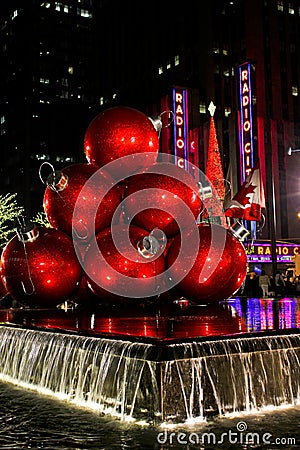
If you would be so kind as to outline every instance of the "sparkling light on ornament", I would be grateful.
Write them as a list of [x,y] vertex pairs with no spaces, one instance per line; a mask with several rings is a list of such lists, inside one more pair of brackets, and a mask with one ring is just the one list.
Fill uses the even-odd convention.
[[33,225],[22,229],[11,239],[4,249],[1,256],[2,268],[1,274],[4,284],[12,298],[21,303],[33,307],[53,307],[69,298],[79,286],[82,270],[76,255],[71,238],[63,232],[54,228],[38,227]]
[[[87,276],[90,287],[93,293],[101,297],[112,298],[122,297],[126,298],[137,297],[148,297],[156,294],[157,284],[156,276],[164,272],[165,266],[165,259],[162,253],[156,256],[151,259],[142,257],[137,248],[140,241],[150,233],[139,227],[132,225],[128,227],[118,224],[101,231],[96,238],[96,246],[91,246],[87,249],[84,260],[84,270]],[[137,288],[132,290],[130,282],[137,282]]]
[[[132,223],[150,231],[157,227],[163,231],[168,238],[179,232],[179,226],[182,228],[191,226],[191,219],[194,223],[200,212],[202,203],[199,194],[199,189],[195,180],[188,172],[172,163],[158,163],[145,170],[142,174],[137,174],[128,178],[123,202],[125,214],[128,221],[132,221]],[[190,215],[186,213],[190,211]]]
[[5,297],[8,293],[7,289],[4,283],[2,275],[2,263],[0,260],[0,300]]
[[[84,141],[84,152],[89,163],[93,163],[101,167],[124,156],[133,155],[133,157],[125,163],[121,160],[119,165],[114,165],[111,171],[111,175],[116,178],[121,178],[135,172],[140,168],[147,167],[155,162],[159,148],[159,136],[153,121],[143,113],[133,108],[118,106],[106,110],[96,116],[89,125],[85,134]],[[143,161],[135,167],[135,161],[134,154],[143,153],[144,155]],[[110,171],[109,166],[105,169]]]
[[[94,231],[96,233],[110,225],[114,213],[121,200],[121,194],[113,179],[108,173],[94,165],[85,163],[79,163],[65,167],[60,171],[56,171],[49,176],[47,180],[47,186],[44,195],[43,205],[46,216],[52,227],[59,229],[72,236],[72,225],[78,239],[78,242],[87,243]],[[73,224],[73,216],[75,204],[76,204],[76,217]],[[84,191],[81,188],[90,180]],[[98,198],[102,198],[100,202]],[[105,193],[104,197],[101,196]]]
[[[194,250],[197,254],[196,259],[191,269],[178,284],[178,286],[186,298],[192,299],[196,302],[213,302],[228,298],[236,292],[241,286],[246,276],[247,270],[247,258],[245,250],[242,244],[228,229],[216,224],[201,223],[198,226],[199,237],[200,241],[199,248]],[[186,230],[186,232],[175,237],[169,249],[167,256],[167,264],[172,278],[175,280],[182,276],[182,261],[174,262],[178,254],[181,244],[181,239],[188,240],[190,231]]]

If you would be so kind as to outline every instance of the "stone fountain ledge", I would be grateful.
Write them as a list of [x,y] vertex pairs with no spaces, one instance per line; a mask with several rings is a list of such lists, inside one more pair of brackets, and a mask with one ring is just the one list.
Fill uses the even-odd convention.
[[142,420],[155,424],[168,422],[177,423],[229,413],[246,412],[272,405],[279,406],[300,403],[300,334],[298,330],[287,330],[237,334],[221,336],[163,340],[154,338],[103,335],[71,330],[55,329],[4,323],[0,327],[0,376],[2,380],[52,395],[79,405],[92,408],[122,420]]

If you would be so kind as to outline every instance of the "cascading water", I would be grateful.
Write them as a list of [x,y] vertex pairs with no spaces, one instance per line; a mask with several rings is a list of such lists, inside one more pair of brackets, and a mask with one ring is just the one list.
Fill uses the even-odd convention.
[[162,400],[165,419],[185,415],[186,419],[205,418],[211,414],[223,415],[227,413],[250,412],[270,405],[275,406],[299,404],[300,400],[300,335],[296,334],[288,336],[265,336],[227,339],[187,343],[172,344],[174,360],[167,362],[164,369],[163,388],[164,396]]
[[[74,335],[18,328],[0,327],[1,340],[0,347],[0,379],[41,392],[54,395],[62,399],[70,400],[76,404],[95,408],[102,412],[108,413],[123,420],[137,416],[142,417],[145,413],[152,415],[160,410],[159,392],[155,370],[157,366],[146,358],[152,346],[147,344]],[[151,391],[148,395],[149,385]]]
[[25,328],[14,326],[0,326],[0,379],[85,406],[116,417],[122,420],[142,420],[152,423],[172,422],[176,423],[197,420],[205,420],[211,416],[250,411],[268,406],[279,406],[300,403],[300,334],[247,336],[235,336],[211,339],[186,340],[186,342],[164,341],[155,341],[148,343],[119,339],[112,339],[67,333]]

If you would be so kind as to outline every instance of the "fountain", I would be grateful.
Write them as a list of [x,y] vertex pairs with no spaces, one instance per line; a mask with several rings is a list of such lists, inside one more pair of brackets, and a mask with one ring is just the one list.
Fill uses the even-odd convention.
[[[12,299],[24,307],[0,309],[0,379],[126,421],[140,421],[158,425],[165,423],[183,423],[231,413],[247,412],[271,405],[275,407],[300,402],[300,308],[298,299],[249,299],[229,298],[241,288],[247,273],[247,256],[242,241],[249,233],[240,222],[227,221],[223,213],[224,190],[219,181],[224,178],[211,173],[218,182],[217,190],[199,169],[180,157],[159,153],[159,130],[147,116],[131,108],[115,107],[100,114],[89,124],[84,141],[84,152],[88,162],[70,165],[58,171],[48,162],[42,163],[39,175],[46,187],[43,206],[48,222],[41,227],[20,218],[17,233],[4,248],[1,257],[1,278]],[[253,199],[256,186],[249,181],[239,209],[248,214],[245,220],[258,220],[258,215],[249,218],[250,208],[261,204]],[[45,182],[41,175],[42,164],[52,168]],[[215,163],[216,136],[211,122],[213,159]],[[78,304],[73,308],[58,309],[63,303]],[[230,212],[230,218],[242,218]]]
[[286,299],[276,300],[250,299],[246,301],[235,298],[215,305],[180,306],[132,308],[103,309],[94,311],[62,310],[1,310],[0,377],[3,380],[89,408],[125,421],[142,421],[154,424],[187,422],[230,413],[248,412],[269,406],[273,407],[300,403],[300,368],[299,299]]

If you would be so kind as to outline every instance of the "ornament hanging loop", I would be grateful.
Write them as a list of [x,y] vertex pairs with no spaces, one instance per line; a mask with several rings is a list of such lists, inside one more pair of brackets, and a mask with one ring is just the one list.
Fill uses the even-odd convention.
[[257,228],[259,232],[264,228],[266,220],[265,221],[265,216],[262,212],[261,214],[262,220],[261,222],[263,223],[259,223]]
[[[167,110],[165,111],[164,111],[158,116],[153,117],[149,117],[149,118],[158,134],[160,137],[161,130],[170,126],[172,123],[174,119],[174,115],[173,111]],[[166,114],[170,115],[171,115],[171,118],[165,126],[163,126],[162,120],[162,116]]]
[[[68,180],[67,176],[62,173],[61,171],[57,170],[55,170],[53,165],[51,163],[47,162],[43,162],[40,167],[39,170],[39,176],[43,184],[44,184],[54,191],[57,192],[63,190],[66,186],[68,182]],[[50,174],[47,176],[46,180],[43,179],[42,174],[42,167],[44,166],[46,165],[50,166],[51,170]]]
[[250,233],[239,221],[235,221],[231,226],[230,229],[233,235],[242,242]]
[[229,180],[225,179],[223,179],[225,188],[225,198],[231,191],[231,182]]
[[159,117],[160,117],[160,118],[162,122],[162,116],[166,114],[170,115],[169,116],[169,120],[168,123],[164,126],[162,126],[162,128],[166,128],[170,127],[174,120],[174,112],[170,110],[166,110],[161,113]]
[[27,252],[26,243],[35,241],[38,238],[39,234],[38,228],[24,217],[19,215],[16,219],[17,227],[17,235],[23,246],[25,257],[26,266],[29,283],[29,290],[26,288],[25,283],[21,281],[22,288],[25,295],[33,295],[35,292],[35,287],[32,278],[29,265]]
[[[40,166],[39,171],[39,177],[43,184],[48,185],[47,180],[48,180],[50,175],[52,175],[53,178],[55,178],[55,171],[54,167],[51,163],[47,162],[43,162]],[[52,170],[52,171],[47,177],[45,181],[42,176],[42,170],[43,166],[47,166],[46,165],[50,167]]]
[[87,226],[81,222],[76,225],[73,224],[73,237],[76,236],[76,238],[80,241],[86,240],[88,238],[89,234]]

